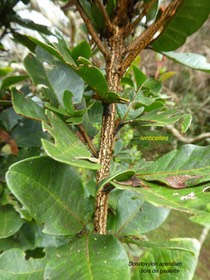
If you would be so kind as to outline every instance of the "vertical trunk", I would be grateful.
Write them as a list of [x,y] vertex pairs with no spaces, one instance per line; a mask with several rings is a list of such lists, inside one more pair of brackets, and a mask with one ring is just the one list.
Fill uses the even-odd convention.
[[[116,108],[115,104],[107,104],[103,103],[104,108],[102,122],[102,126],[100,144],[99,159],[102,166],[97,175],[97,181],[99,182],[105,178],[109,175],[110,168],[110,164],[112,157],[114,142],[115,120]],[[106,71],[107,73],[107,78],[110,90],[117,92],[119,91],[120,74],[119,73],[122,60],[123,42],[123,38],[117,26],[115,30],[114,35],[110,38],[109,45],[110,43],[111,58],[110,62],[108,62]],[[94,222],[95,232],[102,234],[106,234],[106,228],[108,209],[108,193],[105,188],[100,190],[97,194],[96,203],[95,218]]]

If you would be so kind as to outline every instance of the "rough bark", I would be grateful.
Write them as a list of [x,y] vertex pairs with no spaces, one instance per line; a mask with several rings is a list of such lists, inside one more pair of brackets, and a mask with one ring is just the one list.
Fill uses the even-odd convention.
[[[107,104],[103,103],[104,108],[102,122],[102,127],[100,143],[99,160],[102,166],[97,175],[97,181],[99,182],[105,178],[109,175],[111,158],[112,158],[113,148],[115,140],[114,138],[115,130],[115,113],[116,111],[115,104]],[[107,73],[107,80],[109,85],[109,89],[113,91],[118,92],[119,90],[120,74],[120,67],[122,62],[123,42],[123,36],[120,32],[118,27],[116,27],[112,36],[109,41],[111,53],[111,58],[110,62],[108,62],[106,71]],[[105,187],[97,193],[96,204],[95,218],[94,223],[96,232],[102,234],[106,233],[107,214],[108,208],[108,193]]]

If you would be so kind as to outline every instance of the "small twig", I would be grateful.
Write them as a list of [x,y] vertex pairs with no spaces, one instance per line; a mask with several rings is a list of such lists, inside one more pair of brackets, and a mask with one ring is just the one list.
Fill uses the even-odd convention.
[[100,9],[104,18],[105,23],[107,28],[110,33],[112,33],[113,29],[113,25],[106,10],[104,6],[100,0],[96,0],[96,3]]
[[91,35],[98,47],[104,56],[107,62],[108,61],[110,60],[110,52],[108,48],[103,44],[98,35],[94,29],[94,28],[90,19],[88,18],[80,4],[78,0],[76,0],[75,3],[75,5],[81,16],[86,25],[90,35]]
[[166,126],[167,129],[172,132],[175,137],[180,141],[187,144],[195,143],[205,139],[210,138],[210,132],[204,133],[201,134],[193,138],[191,137],[186,137],[181,134],[180,133],[178,130],[171,125]]
[[86,142],[93,155],[97,158],[98,158],[98,154],[89,136],[86,132],[82,124],[78,124],[80,125],[77,125],[77,127],[79,131],[82,135]]
[[147,13],[155,2],[157,0],[152,0],[151,2],[144,4],[143,9],[143,10],[133,22],[129,25],[128,26],[127,30],[125,32],[124,36],[126,37],[132,32],[142,19]]
[[160,18],[141,33],[130,45],[125,52],[125,58],[122,64],[122,74],[124,73],[131,63],[140,52],[147,47],[153,38],[153,37],[168,21],[175,12],[182,2],[184,0],[175,0],[171,2],[162,14]]

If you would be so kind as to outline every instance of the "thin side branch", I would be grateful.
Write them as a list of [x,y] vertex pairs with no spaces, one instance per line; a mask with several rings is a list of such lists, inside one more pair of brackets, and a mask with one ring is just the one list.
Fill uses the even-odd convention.
[[142,11],[134,21],[130,24],[125,32],[124,37],[127,37],[136,27],[142,19],[145,16],[152,6],[156,1],[157,0],[152,0],[151,2],[147,3],[146,2],[143,6],[143,10]]
[[206,133],[203,133],[193,138],[191,137],[186,137],[181,134],[180,133],[177,129],[170,125],[166,126],[167,129],[172,132],[175,137],[180,141],[187,144],[195,143],[205,139],[210,138],[210,132]]
[[90,19],[88,18],[80,4],[78,0],[76,0],[75,3],[75,5],[80,14],[83,19],[83,20],[86,25],[90,35],[91,35],[96,44],[104,56],[107,62],[108,61],[110,60],[110,52],[108,48],[106,47],[100,39],[94,28]]
[[140,52],[147,47],[152,40],[154,35],[166,24],[171,17],[176,11],[179,6],[181,5],[183,0],[175,0],[171,2],[170,3],[159,19],[140,34],[130,45],[125,52],[126,57],[125,58],[122,65],[122,73],[124,73],[131,63]]
[[110,33],[112,33],[113,29],[113,25],[106,10],[104,6],[100,0],[96,0],[96,3],[100,9],[104,18],[105,23],[107,28]]
[[80,125],[77,125],[77,127],[79,131],[82,135],[89,148],[93,155],[97,158],[98,156],[98,154],[89,136],[86,132],[82,124],[78,124]]

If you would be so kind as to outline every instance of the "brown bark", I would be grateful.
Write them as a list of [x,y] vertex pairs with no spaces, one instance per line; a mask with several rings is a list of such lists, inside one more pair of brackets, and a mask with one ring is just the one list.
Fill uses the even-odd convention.
[[[78,0],[75,0],[75,4],[85,23],[91,36],[104,56],[107,64],[106,71],[109,89],[116,92],[120,91],[119,83],[121,78],[134,59],[143,49],[149,45],[153,38],[153,36],[165,26],[181,4],[183,0],[172,0],[166,9],[158,20],[150,26],[132,42],[129,46],[125,47],[125,38],[129,35],[139,22],[144,14],[149,10],[154,1],[145,6],[138,18],[132,22],[132,18],[135,11],[135,3],[139,1],[129,0],[121,0],[117,1],[117,7],[113,18],[110,20],[106,11],[100,1],[96,1],[97,5],[101,9],[108,32],[104,32],[104,37],[98,35],[93,26],[93,24],[84,11]],[[103,103],[104,110],[102,120],[101,136],[100,141],[99,160],[102,167],[97,174],[97,183],[109,176],[111,159],[115,140],[114,137],[116,131],[115,122],[116,109],[114,104]],[[96,199],[96,207],[94,221],[94,228],[96,233],[102,234],[106,234],[106,229],[108,206],[108,193],[111,189],[106,186],[98,191]]]
[[[113,148],[115,140],[114,138],[115,130],[115,113],[116,111],[115,104],[104,104],[104,109],[102,121],[102,127],[100,143],[99,160],[102,166],[97,175],[97,182],[101,181],[109,175],[111,158],[112,158]],[[123,43],[123,36],[118,27],[116,27],[114,31],[114,35],[110,39],[111,60],[107,65],[107,70],[106,68],[107,76],[107,80],[109,85],[109,89],[113,91],[118,92],[119,90],[120,74],[119,74],[122,61]],[[96,232],[102,234],[106,234],[107,213],[108,209],[108,193],[105,188],[100,190],[97,194],[96,203],[96,207],[94,225]]]

